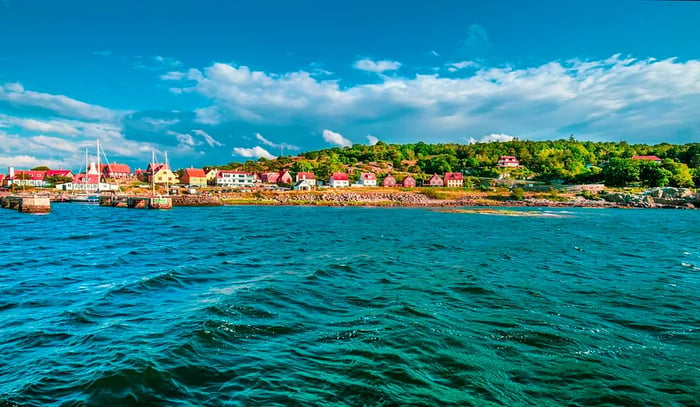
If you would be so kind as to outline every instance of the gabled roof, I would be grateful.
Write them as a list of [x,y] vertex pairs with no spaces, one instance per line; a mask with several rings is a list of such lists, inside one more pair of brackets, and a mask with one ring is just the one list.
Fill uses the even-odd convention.
[[99,175],[97,174],[91,174],[79,173],[81,174],[76,174],[73,178],[72,183],[75,184],[98,184],[99,180]]
[[161,170],[171,170],[170,166],[168,164],[162,163],[149,163],[148,167],[146,171],[149,172],[157,172]]
[[442,177],[441,177],[437,174],[433,174],[429,179],[429,181],[437,179],[442,181]]
[[361,179],[364,180],[376,180],[376,175],[372,173],[362,173],[361,175]]
[[462,173],[447,172],[444,177],[445,181],[452,180],[463,180],[463,176]]
[[71,176],[68,174],[71,174],[71,170],[66,170],[60,169],[58,170],[50,170],[46,171],[46,175],[47,177],[54,176]]
[[8,177],[8,179],[19,179],[23,178],[29,180],[41,180],[45,179],[46,175],[45,171],[18,170],[17,170],[14,170],[14,177]]
[[192,178],[193,177],[205,178],[206,174],[203,169],[190,168],[186,168],[184,171],[185,175]]
[[129,166],[125,164],[120,164],[115,163],[111,164],[105,164],[102,171],[106,173],[107,172],[111,171],[111,173],[131,173],[131,170]]
[[514,156],[500,156],[499,159],[499,161],[518,161],[516,157]]
[[312,172],[298,172],[296,177],[299,179],[315,179],[315,174]]
[[337,173],[333,173],[330,178],[331,180],[340,181],[348,181],[349,179],[347,174],[346,173],[336,172]]

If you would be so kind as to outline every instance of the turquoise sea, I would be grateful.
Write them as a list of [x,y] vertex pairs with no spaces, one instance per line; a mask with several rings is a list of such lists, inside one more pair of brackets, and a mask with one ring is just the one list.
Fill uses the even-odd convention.
[[132,210],[73,204],[55,204],[49,215],[28,215],[1,209],[0,213],[0,406],[248,406],[390,406],[589,405],[700,406],[700,210],[531,209],[545,217],[518,217],[404,208],[263,207],[175,208],[171,211]]

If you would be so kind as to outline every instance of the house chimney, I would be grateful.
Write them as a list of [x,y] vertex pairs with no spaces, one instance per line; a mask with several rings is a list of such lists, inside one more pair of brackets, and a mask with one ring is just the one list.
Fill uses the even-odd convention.
[[88,171],[87,169],[87,174],[90,175],[98,175],[99,173],[96,167],[96,166],[95,162],[90,162],[89,167]]
[[8,178],[12,179],[15,176],[14,167],[10,166],[8,169]]

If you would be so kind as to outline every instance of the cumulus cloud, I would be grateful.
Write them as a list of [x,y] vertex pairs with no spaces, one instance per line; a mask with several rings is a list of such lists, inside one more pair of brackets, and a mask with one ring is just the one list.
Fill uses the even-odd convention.
[[186,73],[177,71],[171,71],[161,75],[160,78],[163,80],[169,80],[178,81],[183,79],[186,75]]
[[448,71],[451,72],[455,72],[468,68],[475,68],[479,67],[479,64],[475,62],[471,61],[462,61],[458,62],[452,63],[447,66]]
[[379,139],[376,137],[371,135],[367,135],[366,137],[370,145],[375,145],[378,143]]
[[272,159],[276,158],[276,157],[260,146],[256,146],[252,148],[243,148],[237,147],[233,148],[233,155],[248,158],[261,158]]
[[0,127],[16,126],[27,130],[48,133],[54,133],[66,135],[76,134],[80,132],[77,127],[65,121],[57,120],[40,120],[29,118],[22,118],[9,116],[0,114]]
[[352,146],[352,142],[344,137],[340,134],[327,129],[322,132],[323,139],[328,143],[339,146],[344,147],[348,146]]
[[359,70],[371,72],[380,73],[387,71],[393,71],[399,69],[401,65],[401,63],[397,61],[384,60],[374,61],[368,58],[364,58],[356,61],[353,66],[355,68]]
[[40,166],[47,166],[50,168],[61,168],[66,165],[63,161],[38,157],[27,155],[4,155],[0,154],[0,168],[7,168],[11,166],[17,169],[28,169]]
[[506,142],[511,141],[515,138],[509,135],[503,134],[490,134],[482,137],[478,140],[474,138],[469,138],[469,144],[481,143],[500,142]]
[[[181,89],[207,97],[212,105],[195,110],[198,122],[214,124],[230,121],[242,121],[250,123],[301,124],[311,127],[321,121],[346,128],[352,126],[359,131],[394,132],[402,135],[408,141],[419,137],[427,141],[453,138],[463,132],[486,134],[496,126],[529,139],[584,133],[595,139],[618,139],[623,135],[661,138],[663,133],[690,131],[697,136],[699,120],[692,107],[700,104],[700,61],[636,59],[615,55],[605,60],[583,61],[579,60],[557,61],[529,67],[481,67],[467,76],[456,78],[441,77],[439,73],[417,74],[411,77],[383,77],[381,83],[361,84],[341,88],[335,79],[317,79],[305,71],[277,74],[217,63],[202,70],[188,70],[188,80],[195,84]],[[456,62],[454,68],[470,65],[463,62]]]

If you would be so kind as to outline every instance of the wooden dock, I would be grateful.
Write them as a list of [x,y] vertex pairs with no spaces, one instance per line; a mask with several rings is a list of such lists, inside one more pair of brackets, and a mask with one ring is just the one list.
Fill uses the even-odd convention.
[[22,213],[49,213],[51,209],[50,198],[48,197],[13,195],[0,197],[0,207],[8,209],[15,209]]
[[116,207],[138,209],[172,209],[172,199],[168,197],[132,196],[101,196],[99,199],[100,206]]

